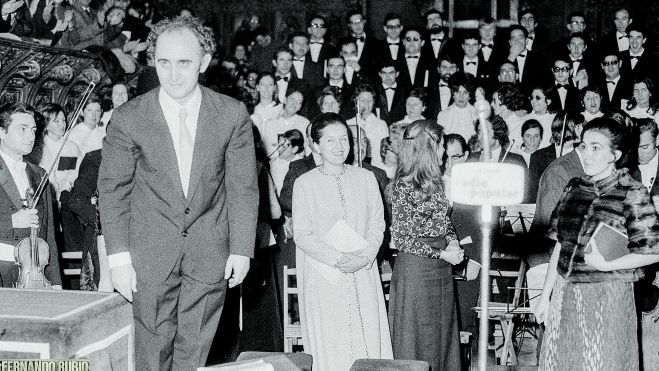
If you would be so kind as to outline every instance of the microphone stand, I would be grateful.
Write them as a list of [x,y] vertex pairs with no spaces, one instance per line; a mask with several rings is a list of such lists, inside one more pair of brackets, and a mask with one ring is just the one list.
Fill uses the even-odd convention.
[[361,115],[361,112],[358,98],[355,98],[356,114],[355,118],[355,122],[357,127],[356,132],[357,132],[356,136],[357,140],[356,153],[358,165],[359,167],[363,167],[361,151],[361,128],[359,124],[359,120]]
[[567,112],[565,112],[564,120],[563,121],[561,135],[560,146],[560,150],[558,156],[559,157],[561,157],[563,153],[564,145],[565,130],[566,126],[567,116]]

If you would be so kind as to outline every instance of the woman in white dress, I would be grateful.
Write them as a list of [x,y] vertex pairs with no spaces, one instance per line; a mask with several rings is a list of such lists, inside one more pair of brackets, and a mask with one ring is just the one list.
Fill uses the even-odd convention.
[[276,86],[274,75],[269,72],[263,72],[258,78],[256,88],[258,92],[258,103],[254,108],[254,112],[251,116],[251,118],[256,127],[260,130],[263,123],[270,119],[273,119],[278,117],[283,107],[277,99],[277,84]]
[[304,350],[314,357],[314,371],[347,371],[355,360],[363,358],[391,359],[393,355],[385,305],[378,268],[374,263],[385,229],[383,204],[375,177],[367,170],[345,164],[350,146],[347,124],[338,114],[324,113],[315,118],[311,128],[312,144],[323,158],[323,164],[296,179],[293,195],[293,221],[297,248],[296,255],[300,316],[303,334]]
[[582,102],[584,109],[582,113],[584,120],[584,124],[590,121],[595,118],[603,116],[603,112],[601,110],[601,95],[598,85],[591,84],[586,87],[583,91],[582,96]]
[[[530,97],[532,112],[527,117],[527,121],[530,119],[534,119],[538,121],[542,127],[544,133],[550,133],[553,120],[556,114],[552,112],[549,112],[548,108],[552,103],[550,89],[546,87],[537,87],[532,90]],[[550,143],[550,135],[546,135],[542,138],[542,142],[539,144],[539,148],[547,147]]]

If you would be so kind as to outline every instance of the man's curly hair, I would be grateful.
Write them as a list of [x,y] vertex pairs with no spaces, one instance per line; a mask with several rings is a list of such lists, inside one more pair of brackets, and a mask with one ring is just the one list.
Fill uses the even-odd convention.
[[178,16],[174,18],[166,18],[154,25],[147,39],[148,46],[147,51],[148,56],[153,59],[155,58],[155,51],[157,39],[164,33],[182,29],[186,29],[192,32],[198,40],[202,50],[202,55],[208,54],[213,55],[216,49],[216,44],[213,32],[205,28],[202,21],[196,17],[186,17]]

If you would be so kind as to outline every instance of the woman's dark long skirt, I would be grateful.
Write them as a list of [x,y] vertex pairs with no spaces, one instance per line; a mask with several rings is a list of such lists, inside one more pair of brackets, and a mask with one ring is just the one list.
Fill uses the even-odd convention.
[[457,371],[461,370],[460,344],[457,311],[455,299],[455,286],[450,264],[443,260],[425,258],[400,252],[395,261],[390,290],[389,318],[392,335],[394,359],[421,360],[429,363],[432,371]]

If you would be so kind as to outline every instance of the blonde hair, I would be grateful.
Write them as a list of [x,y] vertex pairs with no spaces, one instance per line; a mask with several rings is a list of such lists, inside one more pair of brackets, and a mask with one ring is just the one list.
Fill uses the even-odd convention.
[[399,159],[394,182],[399,179],[411,186],[422,194],[424,198],[442,189],[442,160],[438,153],[443,150],[442,143],[444,128],[433,120],[417,120],[412,123],[405,129],[400,147],[398,153]]

